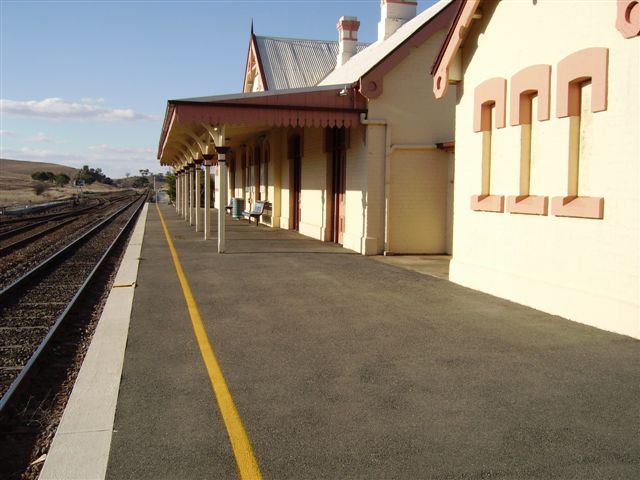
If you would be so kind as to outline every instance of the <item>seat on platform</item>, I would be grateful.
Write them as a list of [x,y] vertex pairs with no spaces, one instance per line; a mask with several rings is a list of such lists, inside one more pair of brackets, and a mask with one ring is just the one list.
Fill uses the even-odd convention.
[[256,227],[259,223],[259,219],[263,214],[265,209],[266,201],[256,201],[251,211],[246,211],[246,210],[242,212],[243,217],[247,217],[250,224],[251,222],[251,218],[256,218]]

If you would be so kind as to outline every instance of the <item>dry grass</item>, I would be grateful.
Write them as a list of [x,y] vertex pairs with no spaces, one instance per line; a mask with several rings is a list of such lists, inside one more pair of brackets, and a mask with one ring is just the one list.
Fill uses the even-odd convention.
[[37,171],[49,171],[56,174],[63,173],[67,175],[71,178],[75,177],[78,169],[58,164],[53,163],[37,162],[0,159],[0,178],[15,178],[31,180],[31,174]]
[[[73,179],[79,169],[52,163],[0,159],[0,206],[25,205],[31,203],[40,203],[73,196],[79,192],[78,188],[70,185],[63,187],[52,186],[40,195],[36,195],[33,188],[36,182],[31,179],[31,174],[37,171],[49,171],[56,174],[63,173]],[[114,187],[98,183],[82,188],[87,192],[101,192],[117,190]]]

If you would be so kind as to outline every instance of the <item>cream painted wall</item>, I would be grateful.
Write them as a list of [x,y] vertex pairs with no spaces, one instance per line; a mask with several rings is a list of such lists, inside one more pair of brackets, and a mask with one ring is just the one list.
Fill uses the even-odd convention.
[[268,137],[270,146],[270,160],[268,172],[269,193],[268,198],[272,205],[272,226],[280,227],[280,220],[282,209],[282,197],[281,193],[282,189],[282,170],[283,160],[286,156],[286,145],[283,140],[284,129],[275,129],[270,132]]
[[425,74],[428,79],[428,65],[432,65],[447,32],[443,29],[435,34],[427,41],[415,50],[384,77],[383,93],[379,98],[370,100],[368,118],[381,118],[386,120],[391,127],[391,144],[432,144],[452,141],[454,137],[454,125],[456,96],[454,87],[442,100],[435,100],[430,83],[425,81]]
[[[541,0],[536,3],[530,2],[504,2],[485,4],[483,19],[474,23],[463,47],[464,88],[456,112],[456,175],[454,229],[454,256],[449,276],[455,282],[580,322],[639,338],[639,197],[639,78],[640,38],[626,39],[615,29],[616,2],[564,2]],[[534,120],[531,195],[566,196],[569,118],[556,119],[556,75],[558,62],[568,55],[587,47],[607,47],[609,51],[608,110],[588,115],[583,120],[579,194],[605,197],[603,220],[560,217],[477,212],[470,210],[470,195],[480,193],[482,134],[472,132],[474,87],[491,77],[506,77],[508,98],[511,76],[523,68],[535,64],[549,64],[552,68],[551,91],[551,120],[540,123]],[[492,144],[491,194],[518,195],[520,126],[494,130]],[[510,109],[507,99],[507,123]]]
[[304,128],[304,141],[301,174],[301,214],[299,232],[305,235],[321,240],[325,240],[326,224],[326,217],[327,155],[323,150],[324,137],[322,128]]
[[[452,224],[452,200],[447,197],[449,163],[447,154],[443,152],[413,151],[398,149],[393,153],[388,164],[388,203],[387,250],[392,253],[424,253],[439,254],[447,252],[447,226]],[[448,142],[454,140],[454,118],[456,95],[454,87],[443,100],[436,100],[432,94],[431,87],[420,72],[425,72],[425,66],[433,63],[447,32],[443,29],[435,34],[385,76],[383,95],[369,102],[369,118],[386,120],[390,134],[390,148],[406,145],[417,146]],[[368,132],[382,130],[378,127],[370,126]],[[383,211],[382,228],[385,223]],[[384,210],[384,198],[381,206]],[[382,174],[384,179],[384,162]]]
[[343,246],[362,254],[374,255],[382,252],[383,242],[383,231],[379,216],[380,210],[383,205],[383,191],[384,185],[379,180],[382,174],[381,166],[384,159],[384,134],[376,136],[375,132],[367,131],[368,136],[365,144],[365,127],[359,126],[350,130],[350,145],[347,151],[346,176],[346,196],[345,229],[343,241]]
[[448,169],[448,154],[440,150],[414,151],[400,150],[393,153],[391,157],[391,193],[389,204],[389,226],[388,251],[392,253],[437,254],[446,253],[447,203]]
[[[355,127],[350,134],[350,145],[347,151],[346,170],[346,196],[345,229],[343,240],[343,247],[365,254],[376,254],[382,252],[383,236],[381,217],[383,211],[383,190],[382,163],[384,159],[384,135],[371,134],[366,145],[364,141],[364,127]],[[324,151],[324,130],[319,128],[306,128],[304,132],[301,189],[301,206],[300,233],[324,241],[328,234],[328,209],[330,190],[329,154]],[[290,173],[288,169],[282,169],[282,178],[288,182]],[[283,189],[281,196],[287,198],[287,212],[289,191]],[[366,189],[373,184],[373,192]],[[286,220],[288,227],[288,216]]]

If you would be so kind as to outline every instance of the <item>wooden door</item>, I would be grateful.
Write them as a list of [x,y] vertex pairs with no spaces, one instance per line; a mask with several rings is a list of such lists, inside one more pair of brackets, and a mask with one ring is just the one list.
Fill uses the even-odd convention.
[[336,243],[342,245],[345,228],[346,184],[346,167],[345,154],[344,150],[337,150],[333,152],[332,167],[332,204],[333,210],[332,215],[331,240]]
[[332,179],[331,190],[332,194],[331,211],[331,224],[330,240],[342,246],[345,229],[346,199],[346,133],[344,128],[333,128],[327,133],[330,137],[328,146],[331,153],[331,163]]
[[301,168],[301,157],[298,155],[293,158],[293,168],[292,209],[292,229],[298,231],[301,217]]

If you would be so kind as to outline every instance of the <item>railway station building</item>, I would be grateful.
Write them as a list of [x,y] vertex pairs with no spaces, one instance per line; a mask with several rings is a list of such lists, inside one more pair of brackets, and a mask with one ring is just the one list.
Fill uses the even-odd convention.
[[640,5],[637,1],[595,2],[517,1],[474,1],[460,2],[453,23],[432,70],[434,95],[446,102],[453,84],[456,89],[454,245],[449,277],[454,282],[592,326],[640,338],[639,299],[639,143]]
[[[226,183],[228,189],[223,197],[241,199],[248,211],[260,200],[269,204],[260,221],[274,228],[292,229],[312,238],[333,242],[362,254],[403,253],[443,254],[451,251],[452,240],[453,158],[450,143],[454,136],[455,90],[441,100],[435,100],[425,80],[442,44],[454,18],[456,2],[443,0],[416,16],[417,1],[382,0],[377,42],[367,46],[356,41],[359,23],[355,17],[342,16],[337,23],[338,42],[256,36],[252,27],[242,94],[169,101],[159,148],[159,161],[177,168],[179,179],[190,178],[210,140],[231,148],[226,154],[226,180],[219,177],[221,169],[216,169],[215,189]],[[216,190],[216,208],[223,196]],[[182,179],[178,183],[186,190]]]
[[[441,0],[417,16],[414,1],[382,0],[378,40],[369,46],[357,42],[358,19],[343,16],[338,23],[339,41],[327,42],[251,35],[242,94],[169,101],[159,149],[160,161],[177,169],[184,194],[192,169],[213,141],[230,147],[224,179],[216,170],[216,189],[227,184],[226,197],[242,198],[248,211],[258,200],[270,202],[261,223],[338,244],[362,254],[452,254],[449,278],[456,283],[592,326],[640,338],[639,235],[639,55],[640,7],[636,1],[592,2]],[[187,194],[178,199],[178,209],[187,217]]]

